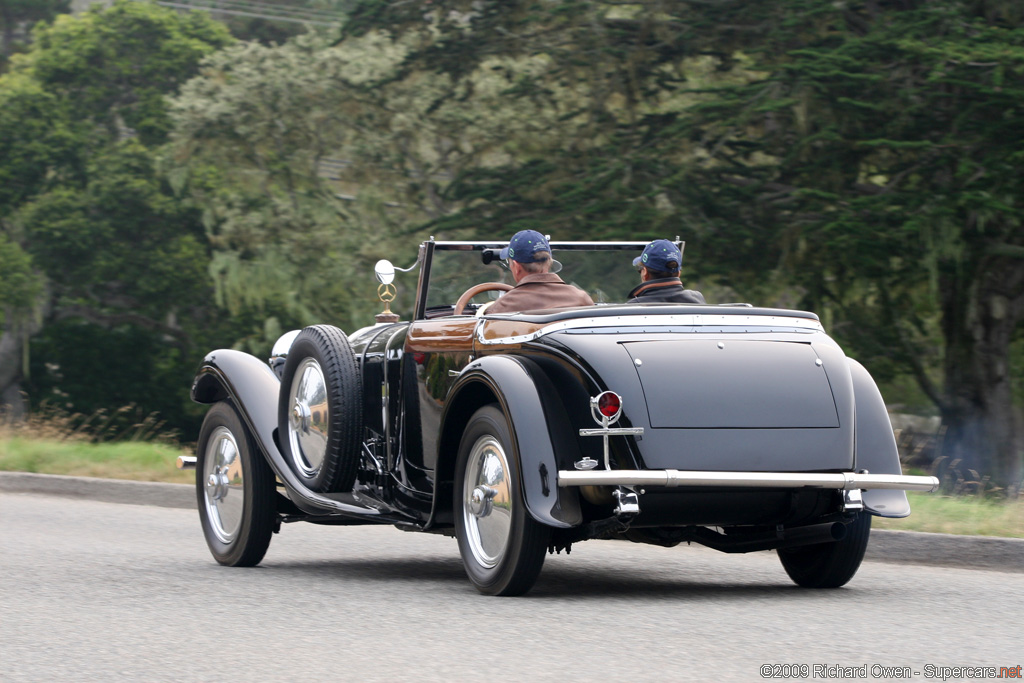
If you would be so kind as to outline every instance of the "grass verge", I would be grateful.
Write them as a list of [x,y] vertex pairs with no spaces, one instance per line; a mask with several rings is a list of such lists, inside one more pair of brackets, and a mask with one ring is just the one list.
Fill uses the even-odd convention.
[[873,528],[941,533],[1024,538],[1024,500],[996,501],[963,496],[959,497],[944,496],[937,493],[908,492],[911,509],[911,516],[901,519],[874,518]]
[[162,443],[133,441],[109,443],[91,443],[81,440],[63,440],[33,439],[16,436],[0,436],[0,470],[63,475],[178,483],[194,483],[194,472],[178,470],[175,465],[176,457],[184,452],[182,448]]

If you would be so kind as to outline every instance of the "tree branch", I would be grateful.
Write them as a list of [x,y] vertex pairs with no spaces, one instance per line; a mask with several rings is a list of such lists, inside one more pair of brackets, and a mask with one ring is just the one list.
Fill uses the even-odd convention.
[[62,320],[72,318],[81,318],[89,322],[108,329],[117,325],[130,324],[147,330],[161,333],[174,338],[180,347],[185,348],[193,346],[190,336],[182,330],[165,324],[142,315],[130,312],[106,313],[81,304],[73,304],[60,307],[54,316],[54,320]]

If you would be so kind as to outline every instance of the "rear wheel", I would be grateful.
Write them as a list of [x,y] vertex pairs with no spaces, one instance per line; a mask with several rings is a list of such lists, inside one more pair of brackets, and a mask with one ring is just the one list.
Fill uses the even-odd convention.
[[461,440],[456,470],[454,513],[459,547],[467,575],[482,594],[511,596],[526,593],[534,584],[543,565],[550,531],[531,517],[526,509],[521,490],[520,471],[507,420],[497,407],[489,405],[478,410],[471,418]]
[[282,448],[291,468],[307,488],[317,492],[347,491],[352,489],[360,454],[362,423],[360,374],[353,353],[347,339],[340,329],[325,324],[302,329],[289,349],[283,371],[279,402],[279,431]]
[[205,537],[212,554],[219,563],[230,566],[254,566],[262,560],[269,546],[275,523],[275,478],[265,459],[256,450],[248,431],[232,404],[223,401],[211,407],[204,420],[197,445],[196,482],[198,508]]
[[834,542],[793,548],[779,549],[778,554],[784,568],[792,580],[801,587],[812,588],[835,588],[845,585],[857,572],[864,556],[870,535],[871,515],[861,511],[854,520],[846,526],[846,536],[842,539]]

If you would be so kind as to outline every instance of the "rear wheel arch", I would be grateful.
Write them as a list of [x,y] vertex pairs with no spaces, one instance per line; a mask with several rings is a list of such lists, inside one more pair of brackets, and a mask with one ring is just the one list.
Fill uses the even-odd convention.
[[472,416],[477,409],[485,405],[499,403],[499,398],[494,388],[482,380],[476,380],[460,387],[457,393],[449,399],[438,444],[438,450],[435,471],[435,479],[436,493],[433,507],[435,519],[439,513],[446,514],[452,509],[456,462],[462,437]]
[[444,521],[438,517],[450,508],[456,458],[463,433],[474,412],[486,403],[495,403],[505,415],[511,427],[520,459],[519,465],[523,475],[520,483],[528,512],[537,521],[552,527],[563,528],[579,525],[582,521],[578,492],[573,489],[565,489],[557,487],[558,460],[549,430],[568,430],[569,425],[551,424],[541,391],[537,385],[541,371],[527,359],[508,356],[489,356],[474,362],[449,398],[443,415],[435,477],[437,492],[434,504],[434,521]]

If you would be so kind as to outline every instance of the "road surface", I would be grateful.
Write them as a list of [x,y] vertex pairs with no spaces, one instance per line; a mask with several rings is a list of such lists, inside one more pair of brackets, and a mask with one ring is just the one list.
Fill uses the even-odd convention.
[[234,569],[217,566],[207,552],[195,510],[129,505],[18,493],[0,493],[0,681],[699,681],[758,681],[764,664],[797,665],[784,680],[899,680],[905,666],[915,680],[942,680],[943,667],[1014,667],[1023,663],[1024,574],[866,562],[846,589],[810,592],[793,586],[773,553],[727,555],[696,546],[671,549],[609,541],[577,544],[570,555],[550,556],[535,589],[523,599],[479,596],[464,576],[454,538],[402,532],[392,527],[331,527],[297,524],[284,526],[260,568]]

